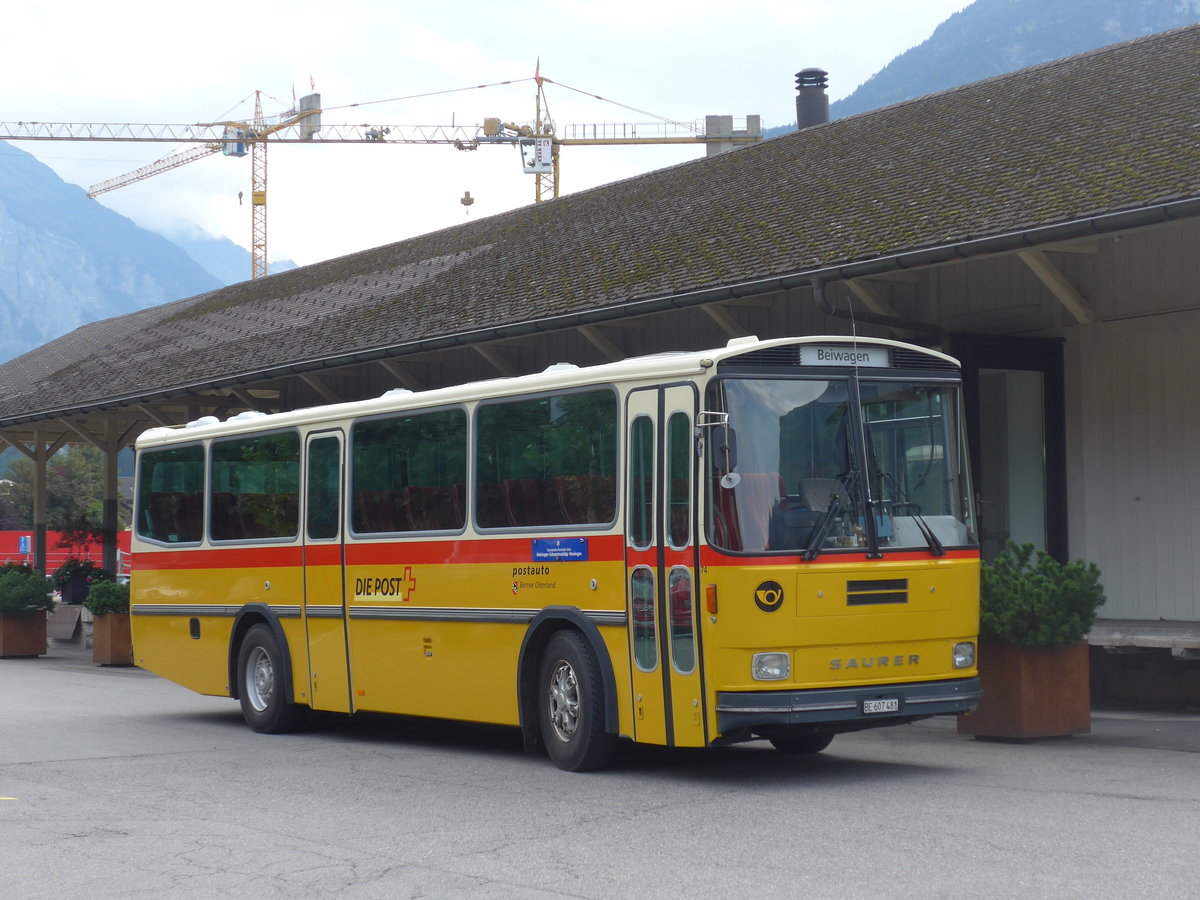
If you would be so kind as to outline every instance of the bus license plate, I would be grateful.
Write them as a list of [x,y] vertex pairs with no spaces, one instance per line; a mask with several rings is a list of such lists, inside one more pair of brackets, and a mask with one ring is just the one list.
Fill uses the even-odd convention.
[[862,712],[865,714],[871,714],[893,712],[898,712],[899,704],[898,698],[886,698],[884,699],[872,699],[864,700],[862,706]]

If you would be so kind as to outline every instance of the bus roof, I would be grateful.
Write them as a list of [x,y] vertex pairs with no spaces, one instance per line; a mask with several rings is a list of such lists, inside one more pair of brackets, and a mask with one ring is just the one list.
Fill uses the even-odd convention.
[[700,351],[672,351],[628,358],[619,361],[584,367],[559,362],[538,373],[482,380],[416,392],[405,389],[392,389],[377,397],[275,413],[243,412],[222,421],[210,415],[181,426],[155,426],[142,433],[136,443],[138,447],[240,433],[250,430],[259,431],[395,411],[401,409],[430,407],[594,384],[675,378],[700,374],[724,360],[763,349],[796,344],[862,344],[899,348],[923,354],[957,366],[959,361],[938,351],[889,339],[854,337],[843,335],[815,335],[760,340],[754,336],[732,338],[724,347]]

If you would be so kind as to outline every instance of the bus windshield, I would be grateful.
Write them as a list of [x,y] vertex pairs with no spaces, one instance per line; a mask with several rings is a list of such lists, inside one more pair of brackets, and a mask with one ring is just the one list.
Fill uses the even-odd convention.
[[724,378],[710,389],[708,410],[728,414],[721,425],[711,428],[708,531],[710,543],[729,551],[803,553],[808,559],[826,551],[852,549],[875,551],[927,549],[939,556],[945,546],[963,547],[975,543],[958,385],[860,379]]

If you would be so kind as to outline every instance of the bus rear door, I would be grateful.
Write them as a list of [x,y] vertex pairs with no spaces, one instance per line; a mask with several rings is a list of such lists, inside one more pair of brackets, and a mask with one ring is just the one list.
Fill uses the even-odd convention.
[[627,411],[626,546],[627,586],[634,738],[640,742],[682,746],[703,746],[706,742],[699,642],[697,637],[695,512],[696,478],[694,423],[697,395],[692,384],[636,390],[629,395]]

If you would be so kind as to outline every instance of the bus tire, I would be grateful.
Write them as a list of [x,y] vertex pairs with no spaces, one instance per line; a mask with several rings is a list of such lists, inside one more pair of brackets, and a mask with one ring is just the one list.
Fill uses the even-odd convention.
[[255,624],[246,634],[239,649],[237,672],[240,703],[244,719],[254,731],[262,733],[283,733],[295,730],[302,718],[303,708],[287,701],[284,690],[283,655],[271,628],[264,624]]
[[807,755],[819,753],[827,748],[835,736],[831,733],[813,733],[801,735],[775,736],[768,739],[777,751],[789,755]]
[[616,745],[616,736],[604,730],[604,695],[601,671],[593,649],[577,631],[563,630],[555,633],[546,644],[539,672],[539,721],[542,740],[552,761],[565,771],[591,771],[604,767],[612,758]]

